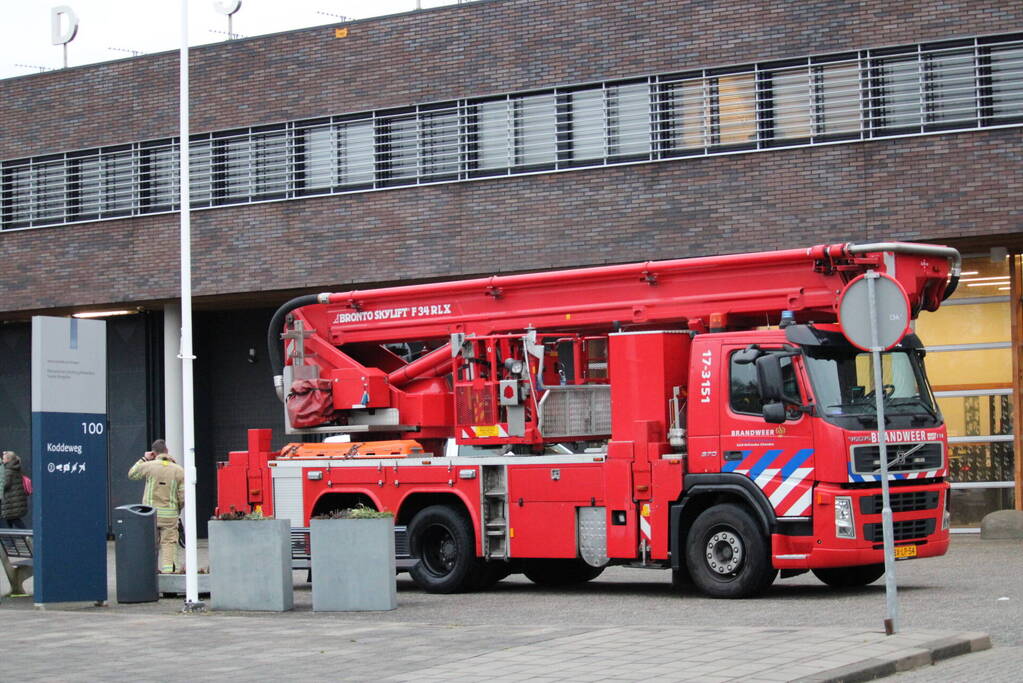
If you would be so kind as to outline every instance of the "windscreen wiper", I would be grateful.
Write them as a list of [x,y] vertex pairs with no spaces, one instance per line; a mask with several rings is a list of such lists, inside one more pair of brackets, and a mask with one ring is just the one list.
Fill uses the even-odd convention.
[[[859,414],[855,416],[863,426],[869,427],[872,426],[876,426],[877,422],[877,418],[876,414]],[[885,423],[886,427],[891,423],[892,417],[886,413],[885,416]]]
[[928,403],[918,396],[911,397],[902,397],[890,399],[889,405],[918,405],[924,408],[933,419],[937,421],[939,418],[937,412]]

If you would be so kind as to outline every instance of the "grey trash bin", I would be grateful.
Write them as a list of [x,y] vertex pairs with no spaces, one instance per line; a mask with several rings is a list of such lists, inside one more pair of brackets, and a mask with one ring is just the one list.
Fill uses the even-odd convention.
[[118,603],[130,603],[153,602],[159,599],[157,572],[156,541],[156,511],[154,507],[138,504],[117,507],[114,511],[114,525],[116,560],[116,595]]

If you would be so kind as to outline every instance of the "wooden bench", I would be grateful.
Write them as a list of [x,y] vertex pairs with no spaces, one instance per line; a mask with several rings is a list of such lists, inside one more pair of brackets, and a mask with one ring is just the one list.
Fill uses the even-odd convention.
[[33,576],[34,569],[33,542],[33,531],[20,529],[0,529],[0,564],[2,564],[11,586],[11,595],[25,595],[23,581]]

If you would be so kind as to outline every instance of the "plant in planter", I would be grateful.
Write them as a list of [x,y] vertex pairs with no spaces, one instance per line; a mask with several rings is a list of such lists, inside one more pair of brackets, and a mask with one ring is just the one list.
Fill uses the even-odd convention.
[[353,508],[334,510],[328,513],[315,516],[311,519],[319,520],[336,519],[379,519],[388,518],[393,519],[393,513],[388,510],[379,511],[361,503]]
[[243,513],[232,509],[209,522],[210,591],[212,608],[222,610],[283,611],[293,609],[293,584],[289,521],[264,517],[261,512]]
[[313,584],[312,582],[313,611],[382,611],[395,609],[397,605],[394,547],[393,513],[360,506],[356,508],[335,511],[313,518],[310,523],[310,542]]
[[251,520],[258,520],[269,519],[262,514],[261,509],[246,513],[235,508],[232,504],[228,511],[216,516],[211,519],[211,521],[228,521]]

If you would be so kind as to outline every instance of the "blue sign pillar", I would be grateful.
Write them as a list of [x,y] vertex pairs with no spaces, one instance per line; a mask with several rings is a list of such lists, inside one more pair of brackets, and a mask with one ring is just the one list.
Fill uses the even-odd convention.
[[107,500],[106,330],[104,322],[66,318],[34,317],[32,321],[32,418],[33,450],[34,596],[36,604],[81,601],[104,602],[108,599],[106,554]]

